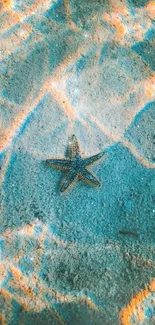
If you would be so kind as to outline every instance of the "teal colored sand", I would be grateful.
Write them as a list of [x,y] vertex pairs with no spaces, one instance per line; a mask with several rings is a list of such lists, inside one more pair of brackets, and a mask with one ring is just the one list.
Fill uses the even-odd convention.
[[[38,1],[32,0],[6,2],[0,8],[0,114],[1,118],[0,127],[1,208],[0,221],[0,325],[155,325],[155,52],[154,48],[155,36],[155,11],[153,1],[135,0],[120,1],[106,0],[52,0]],[[77,181],[64,192],[60,193],[60,185],[65,173],[46,164],[46,159],[65,159],[69,139],[74,133],[77,137],[83,159],[104,152],[104,156],[88,169],[101,181],[101,186],[93,186],[81,180]]]

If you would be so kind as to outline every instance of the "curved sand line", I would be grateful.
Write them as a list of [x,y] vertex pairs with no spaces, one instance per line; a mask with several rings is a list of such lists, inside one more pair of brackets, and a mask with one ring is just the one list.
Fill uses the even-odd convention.
[[[138,306],[144,299],[148,297],[150,293],[155,291],[155,279],[153,279],[150,284],[147,288],[139,292],[136,296],[132,298],[129,304],[121,310],[120,315],[120,320],[122,325],[131,325],[130,319],[131,319],[133,313]],[[143,319],[143,315],[139,315],[140,320],[141,319]],[[141,312],[142,314],[142,311]]]

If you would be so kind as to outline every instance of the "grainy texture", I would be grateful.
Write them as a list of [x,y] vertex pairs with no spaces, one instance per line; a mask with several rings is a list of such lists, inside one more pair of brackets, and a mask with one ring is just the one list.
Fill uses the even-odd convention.
[[[14,0],[2,1],[0,3],[0,104],[1,126],[0,155],[1,173],[0,259],[0,324],[5,325],[125,325],[155,325],[155,100],[155,6],[154,1],[138,0]],[[88,157],[104,151],[107,155],[91,170],[101,182],[101,187],[93,187],[83,182],[78,182],[64,193],[60,193],[59,187],[63,174],[46,165],[45,159],[65,159],[65,152],[69,139],[74,133],[77,137],[82,155]]]

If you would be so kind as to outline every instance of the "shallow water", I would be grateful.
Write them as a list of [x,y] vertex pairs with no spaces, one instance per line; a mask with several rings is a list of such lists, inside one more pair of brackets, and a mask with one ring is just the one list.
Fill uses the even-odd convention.
[[[0,60],[1,122],[0,160],[1,170],[0,262],[0,323],[4,325],[32,324],[99,325],[153,325],[155,321],[155,174],[155,72],[154,46],[155,38],[155,7],[153,1],[138,0],[118,1],[111,0],[103,1],[74,0],[16,1],[4,1],[0,8],[1,44]],[[93,187],[80,179],[64,193],[60,193],[60,184],[65,174],[47,165],[45,160],[50,159],[65,158],[69,139],[74,133],[77,137],[83,158],[105,151],[104,158],[88,168],[101,182],[101,187]]]

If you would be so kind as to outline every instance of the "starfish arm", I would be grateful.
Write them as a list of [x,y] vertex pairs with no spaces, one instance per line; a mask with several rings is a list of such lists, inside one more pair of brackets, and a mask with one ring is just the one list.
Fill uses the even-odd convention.
[[72,135],[71,140],[69,142],[68,150],[69,154],[69,158],[72,159],[78,156],[79,154],[80,149],[79,151],[79,145],[77,139],[75,135]]
[[76,171],[74,170],[70,170],[64,178],[61,184],[60,189],[61,192],[65,191],[75,180],[78,176]]
[[102,153],[99,153],[93,156],[89,157],[85,159],[84,158],[84,162],[85,166],[87,166],[94,163],[95,162],[99,159],[102,158],[105,153],[104,152],[100,152]]
[[82,179],[91,184],[96,185],[100,185],[100,181],[90,172],[86,169],[84,169],[81,173],[80,175]]
[[69,169],[71,165],[71,164],[70,160],[60,159],[47,159],[46,162],[50,165],[51,165],[56,168],[65,169]]

